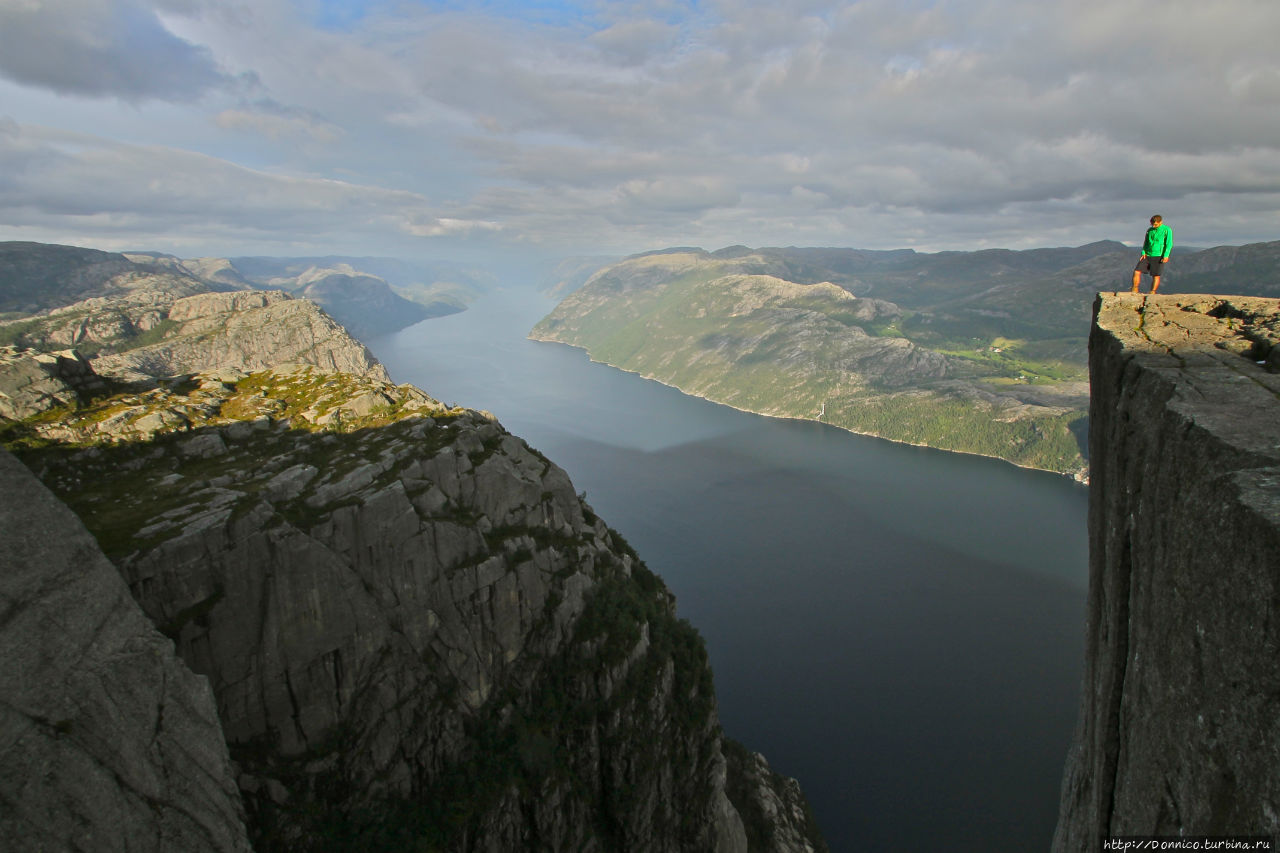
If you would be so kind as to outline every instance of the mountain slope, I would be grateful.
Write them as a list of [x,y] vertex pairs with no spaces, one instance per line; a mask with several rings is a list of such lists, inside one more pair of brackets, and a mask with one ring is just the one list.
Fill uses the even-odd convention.
[[0,242],[0,315],[12,312],[30,314],[71,303],[92,296],[106,295],[112,290],[111,281],[116,276],[136,270],[136,266],[123,255],[75,247],[25,242]]
[[[844,288],[828,281],[808,282],[824,271],[810,263],[800,269],[793,257],[762,252],[720,257],[695,251],[641,256],[603,270],[535,327],[530,337],[582,346],[593,358],[668,383],[695,395],[763,414],[819,420],[856,431],[919,444],[996,456],[1024,465],[1080,475],[1084,465],[1072,427],[1082,417],[1087,393],[1078,368],[1047,357],[1033,376],[1028,373],[1029,360],[1016,362],[1001,351],[1014,342],[978,344],[960,340],[931,314],[907,310],[890,301],[851,294],[857,284],[846,277]],[[937,338],[933,347],[912,338]]]
[[[1092,300],[1096,291],[1127,289],[1136,251],[1107,241],[1071,248],[924,253],[831,248],[675,249],[643,254],[601,269],[533,329],[530,337],[581,346],[595,359],[662,381],[695,395],[764,414],[821,420],[850,430],[933,447],[984,454],[1081,478],[1085,477],[1086,346]],[[1280,242],[1179,252],[1165,278],[1164,292],[1191,286],[1210,293],[1280,294]]]
[[139,603],[193,669],[209,678],[240,778],[256,849],[398,850],[425,842],[446,849],[561,849],[746,850],[743,822],[725,787],[728,773],[752,773],[733,789],[739,798],[787,805],[765,821],[768,834],[804,840],[783,849],[822,850],[799,793],[748,762],[726,767],[710,672],[698,633],[675,617],[673,597],[635,553],[580,500],[565,473],[482,413],[446,407],[413,388],[300,367],[249,374],[204,374],[173,388],[107,398],[55,422],[35,421],[12,429],[9,442],[85,521],[118,566]]
[[[584,503],[563,471],[483,413],[443,405],[413,387],[391,385],[378,364],[335,362],[364,351],[314,305],[279,292],[200,293],[170,301],[158,343],[133,348],[108,337],[93,362],[30,349],[5,351],[25,401],[0,417],[0,438],[80,517],[125,580],[133,597],[190,668],[208,679],[232,757],[251,842],[257,850],[349,851],[558,849],[686,851],[826,850],[796,783],[773,774],[762,757],[724,746],[705,649],[695,630],[676,616],[673,597],[633,550]],[[131,385],[94,384],[93,365],[139,374]],[[16,800],[24,777],[0,774],[0,801]],[[83,308],[101,312],[136,310],[120,299],[102,298]],[[72,780],[54,780],[49,795],[51,820],[66,813],[55,804]],[[14,695],[13,679],[39,677],[0,671],[0,694]]]

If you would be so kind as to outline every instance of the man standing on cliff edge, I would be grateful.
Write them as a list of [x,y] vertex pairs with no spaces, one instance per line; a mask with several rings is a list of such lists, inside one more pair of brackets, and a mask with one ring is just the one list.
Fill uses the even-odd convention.
[[1132,282],[1132,293],[1138,293],[1141,275],[1147,272],[1152,278],[1151,293],[1156,293],[1159,287],[1164,265],[1167,263],[1172,246],[1172,238],[1171,229],[1163,224],[1161,214],[1151,216],[1150,225],[1146,232],[1141,256],[1134,270]]

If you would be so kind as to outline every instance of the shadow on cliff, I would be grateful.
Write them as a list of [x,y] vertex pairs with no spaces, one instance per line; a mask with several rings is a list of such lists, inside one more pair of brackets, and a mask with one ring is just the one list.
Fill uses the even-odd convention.
[[[236,762],[255,849],[270,850],[512,849],[538,841],[549,849],[607,848],[713,849],[724,832],[728,804],[711,672],[701,636],[675,614],[674,597],[624,540],[594,515],[561,469],[480,413],[457,410],[437,417],[408,417],[380,426],[312,431],[265,418],[163,433],[148,439],[91,447],[28,440],[16,452],[93,531],[153,623],[173,639],[187,665],[208,678]],[[735,801],[743,816],[761,811]]]
[[1089,433],[1089,421],[1087,416],[1083,416],[1072,421],[1068,424],[1068,428],[1075,440],[1079,449],[1080,454],[1087,463],[1089,460],[1089,445],[1088,441]]

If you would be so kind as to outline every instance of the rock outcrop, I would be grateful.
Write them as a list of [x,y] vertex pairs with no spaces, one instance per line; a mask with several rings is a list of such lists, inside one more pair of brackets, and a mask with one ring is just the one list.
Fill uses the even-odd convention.
[[107,385],[96,375],[88,361],[72,349],[48,353],[11,347],[0,347],[0,418],[21,420],[59,406],[72,406],[96,392],[104,391]]
[[753,832],[775,850],[824,850],[796,784],[775,776],[755,757],[729,781],[706,654],[694,629],[675,617],[673,597],[624,542],[578,497],[565,473],[483,413],[444,406],[416,389],[297,365],[270,372],[199,374],[176,385],[104,399],[58,422],[27,424],[33,446],[23,456],[96,533],[144,610],[194,670],[209,678],[236,764],[255,849],[402,850],[421,844],[458,852],[527,849],[747,851],[741,808],[754,816]]
[[208,682],[192,673],[175,655],[172,643],[158,633],[133,600],[117,572],[79,520],[10,454],[0,449],[0,840],[7,851],[249,851],[240,797]]
[[[287,362],[309,363],[327,370],[349,372],[385,380],[389,377],[365,347],[312,302],[277,291],[227,290],[238,285],[213,260],[189,265],[174,258],[141,255],[125,256],[69,247],[26,243],[0,243],[0,328],[0,343],[45,353],[72,348],[91,361],[97,374],[132,383],[212,369],[256,370]],[[378,279],[384,299],[375,308],[395,311],[415,322],[426,309],[398,298]],[[340,293],[326,292],[329,301],[346,305]]]
[[205,293],[175,300],[165,316],[173,327],[156,343],[97,358],[93,364],[98,373],[126,380],[176,376],[186,373],[222,369],[259,370],[283,363],[303,362],[330,371],[370,376],[384,381],[390,377],[370,352],[343,328],[310,301],[293,299],[281,291],[245,291],[226,293]]
[[75,347],[87,356],[120,351],[157,339],[167,331],[166,320],[168,311],[175,301],[208,290],[203,284],[189,277],[170,273],[130,271],[116,276],[106,283],[108,295],[98,295],[49,309],[33,316],[15,316],[0,323],[0,334],[7,342],[44,351]]
[[783,777],[772,770],[764,756],[750,751],[735,741],[725,738],[723,745],[727,766],[728,794],[743,822],[748,851],[805,851],[813,853],[826,848],[820,841],[821,836],[797,780]]
[[1090,346],[1091,408],[1090,582],[1084,688],[1076,737],[1066,766],[1059,823],[1053,849],[1059,853],[1095,851],[1101,835],[1276,835],[1280,826],[1280,590],[1280,301],[1260,298],[1121,294],[1099,296]]

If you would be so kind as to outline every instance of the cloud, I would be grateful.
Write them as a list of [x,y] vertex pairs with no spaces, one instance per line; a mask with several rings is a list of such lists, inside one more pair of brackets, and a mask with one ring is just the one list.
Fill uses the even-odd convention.
[[691,179],[664,178],[652,180],[639,179],[628,181],[619,188],[620,201],[638,208],[670,213],[689,213],[715,208],[736,206],[742,198],[737,190],[721,177],[696,177]]
[[[1129,239],[1156,204],[1191,242],[1243,242],[1280,236],[1280,68],[1270,35],[1280,30],[1280,4],[1241,0],[1052,0],[1034,5],[1008,0],[711,0],[696,4],[651,0],[581,4],[590,14],[502,14],[506,4],[368,4],[361,15],[321,29],[298,17],[301,4],[288,0],[233,4],[188,0],[8,1],[0,15],[0,74],[61,92],[112,95],[144,103],[131,125],[99,139],[102,112],[64,98],[17,117],[30,151],[6,150],[14,176],[0,175],[0,205],[17,203],[48,224],[78,203],[117,224],[126,220],[198,234],[202,215],[225,232],[324,242],[348,213],[353,224],[343,239],[372,239],[379,227],[398,238],[533,243],[576,251],[632,251],[664,244],[805,243],[933,248]],[[3,49],[12,29],[49,55],[48,62]],[[243,70],[257,81],[249,95],[227,69]],[[77,51],[93,55],[62,70],[54,60]],[[156,192],[142,191],[148,164],[160,172]],[[64,18],[90,22],[58,30],[53,8]],[[133,175],[123,187],[111,168]],[[248,225],[235,231],[237,209]]]
[[415,236],[426,237],[442,237],[464,235],[477,231],[499,231],[502,227],[499,223],[493,222],[458,219],[443,217],[425,221],[409,220],[403,226],[405,231]]
[[259,134],[272,140],[305,139],[322,143],[332,142],[342,134],[341,129],[311,111],[287,107],[270,100],[260,100],[225,110],[214,116],[214,123],[221,128]]
[[113,239],[128,235],[166,241],[182,235],[243,242],[355,247],[370,239],[386,242],[389,235],[405,238],[454,235],[498,226],[444,216],[418,193],[320,178],[266,173],[208,156],[165,147],[127,145],[80,134],[21,125],[9,118],[0,123],[0,228],[54,230],[72,225],[92,237]]
[[127,101],[172,100],[198,96],[214,88],[233,84],[206,49],[177,37],[165,27],[153,8],[133,0],[8,0],[0,5],[0,76],[24,85],[45,88],[62,94],[95,97],[117,97]]
[[640,64],[668,50],[678,42],[679,30],[675,26],[661,21],[641,19],[633,19],[616,23],[590,36],[587,41],[600,49],[603,55],[626,65]]

